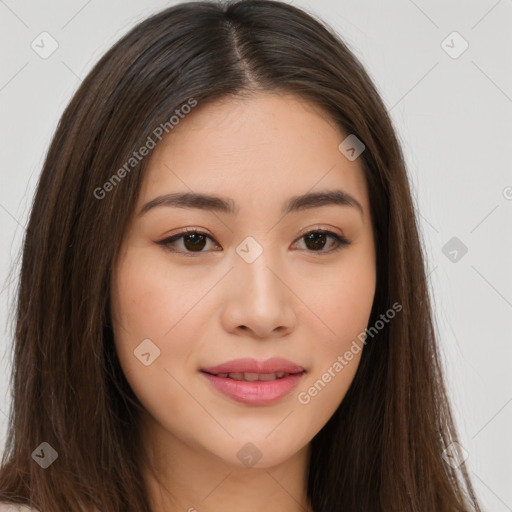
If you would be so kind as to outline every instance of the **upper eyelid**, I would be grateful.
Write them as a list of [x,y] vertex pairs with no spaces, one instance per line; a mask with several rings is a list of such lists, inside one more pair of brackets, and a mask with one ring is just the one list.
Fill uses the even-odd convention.
[[[191,233],[196,233],[207,236],[213,239],[215,238],[202,228],[196,227],[185,227],[187,228],[182,228],[182,230],[170,235],[166,236],[166,239],[171,238],[175,236],[182,236]],[[319,231],[330,232],[341,237],[346,238],[343,232],[341,233],[336,233],[335,230],[341,228],[327,227],[322,227],[319,223],[301,232],[302,233],[298,236],[299,238],[309,233]]]
[[[188,234],[199,234],[208,237],[217,242],[214,237],[205,231],[202,230],[202,228],[184,228],[184,230],[165,237],[161,242],[174,238],[179,238]],[[343,233],[339,234],[332,229],[328,228],[317,227],[313,227],[308,229],[300,234],[297,238],[298,239],[304,236],[313,232],[325,232],[326,234],[330,234],[338,236],[341,238],[348,239]]]

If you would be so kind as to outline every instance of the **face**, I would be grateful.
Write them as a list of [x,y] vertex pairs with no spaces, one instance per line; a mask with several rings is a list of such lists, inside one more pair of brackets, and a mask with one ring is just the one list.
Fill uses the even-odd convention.
[[[278,464],[305,448],[338,408],[355,375],[361,356],[361,335],[368,323],[376,285],[375,249],[367,190],[360,159],[350,160],[337,148],[346,137],[320,108],[296,96],[260,93],[249,98],[231,98],[208,105],[197,105],[152,152],[136,209],[128,227],[114,271],[112,283],[112,316],[116,349],[126,378],[147,412],[146,427],[156,435],[236,467],[252,463],[261,468]],[[179,199],[178,194],[209,195],[218,199],[186,197]]]

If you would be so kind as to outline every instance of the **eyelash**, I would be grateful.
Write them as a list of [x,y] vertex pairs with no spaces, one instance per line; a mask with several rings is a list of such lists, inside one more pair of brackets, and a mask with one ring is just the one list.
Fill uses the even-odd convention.
[[[181,238],[185,237],[186,235],[195,234],[204,236],[215,242],[215,241],[209,234],[193,229],[188,229],[156,243],[163,246],[168,250],[174,253],[179,253],[193,257],[208,251],[187,251],[175,250],[171,248],[172,244]],[[324,234],[329,236],[334,239],[336,243],[335,247],[329,250],[306,251],[315,254],[330,254],[350,245],[352,243],[345,238],[329,230],[317,229],[318,230],[313,230],[303,234],[298,240],[300,240],[311,234]]]

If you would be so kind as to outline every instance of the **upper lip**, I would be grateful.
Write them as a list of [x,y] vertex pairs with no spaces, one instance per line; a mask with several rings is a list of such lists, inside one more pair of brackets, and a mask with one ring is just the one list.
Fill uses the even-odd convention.
[[305,371],[303,367],[288,360],[280,358],[271,358],[261,362],[251,358],[244,358],[228,361],[217,366],[207,367],[202,367],[201,371],[212,374],[231,373],[277,373],[300,373]]

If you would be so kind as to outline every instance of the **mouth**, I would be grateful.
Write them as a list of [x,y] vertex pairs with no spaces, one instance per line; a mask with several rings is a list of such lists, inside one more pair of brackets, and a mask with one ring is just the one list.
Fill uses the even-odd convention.
[[288,373],[284,372],[263,373],[245,372],[219,373],[213,373],[202,370],[203,372],[213,376],[223,378],[227,378],[238,381],[254,382],[257,381],[270,381],[279,380],[287,377],[291,375],[296,375],[303,372]]
[[307,371],[303,367],[283,359],[275,358],[260,362],[253,359],[241,359],[232,361],[213,367],[201,368],[200,372],[216,390],[234,401],[248,405],[269,405],[282,399],[290,393],[298,384]]
[[202,367],[201,371],[214,375],[228,376],[237,380],[259,380],[259,376],[262,375],[269,380],[273,380],[276,378],[281,378],[285,375],[300,373],[306,371],[303,367],[291,361],[280,358],[271,358],[261,362],[251,358],[244,358],[242,359],[237,359],[225,362],[215,366],[207,367]]

